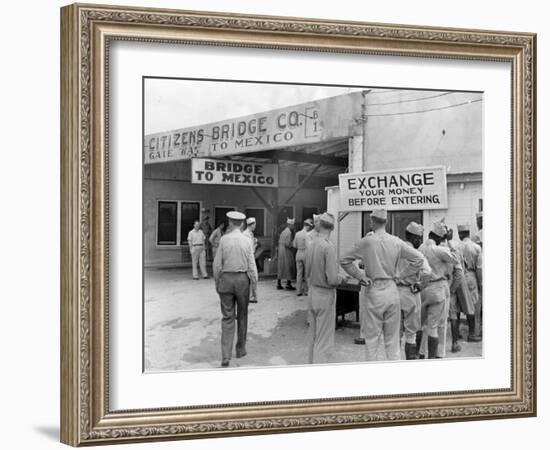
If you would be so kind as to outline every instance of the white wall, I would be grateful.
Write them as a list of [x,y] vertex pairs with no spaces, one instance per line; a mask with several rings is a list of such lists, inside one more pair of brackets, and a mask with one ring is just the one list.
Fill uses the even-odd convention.
[[[59,150],[59,7],[67,1],[49,0],[24,2],[4,2],[2,28],[1,114],[2,122],[2,219],[0,223],[2,323],[0,327],[2,358],[0,390],[2,423],[2,449],[64,449],[57,441],[59,409]],[[550,250],[547,229],[550,225],[545,192],[550,192],[550,178],[544,176],[549,163],[547,124],[550,120],[550,101],[547,81],[550,77],[550,33],[545,2],[526,0],[522,2],[500,1],[483,2],[470,0],[449,4],[434,0],[424,1],[389,0],[384,2],[358,2],[354,0],[315,2],[284,0],[161,0],[113,0],[113,3],[176,8],[198,9],[383,22],[517,30],[539,32],[538,48],[539,60],[538,86],[539,130],[539,245],[538,336],[540,347],[538,363],[539,377],[539,417],[535,418],[325,432],[121,446],[115,448],[150,449],[305,449],[390,449],[399,448],[416,449],[443,448],[447,450],[492,448],[502,450],[522,448],[546,449],[550,425],[548,379],[550,355],[546,343],[550,342],[549,328],[546,324],[550,311],[548,300],[550,289],[544,279],[550,268],[546,256]]]

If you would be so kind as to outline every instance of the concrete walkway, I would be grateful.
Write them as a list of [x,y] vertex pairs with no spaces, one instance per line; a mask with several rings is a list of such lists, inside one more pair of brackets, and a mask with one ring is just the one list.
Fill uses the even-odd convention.
[[[145,321],[145,370],[154,372],[196,369],[209,369],[219,367],[221,355],[220,342],[221,331],[219,298],[215,292],[213,279],[192,280],[190,269],[145,269]],[[295,291],[280,291],[275,289],[275,279],[260,280],[258,290],[259,303],[249,305],[247,357],[231,360],[231,367],[249,367],[304,364],[307,360],[306,337],[307,302],[305,297],[297,297]],[[364,361],[364,346],[354,344],[352,340],[360,334],[356,325],[348,323],[336,330],[334,363]],[[462,352],[454,354],[450,353],[450,336],[448,342],[448,357],[473,357],[481,355],[482,343],[469,343],[461,341]]]

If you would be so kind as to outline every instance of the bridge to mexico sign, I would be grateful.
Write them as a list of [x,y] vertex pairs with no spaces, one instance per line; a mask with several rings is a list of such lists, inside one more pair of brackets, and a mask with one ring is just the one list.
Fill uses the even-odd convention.
[[191,159],[197,157],[216,158],[247,153],[332,140],[361,133],[358,123],[361,113],[361,93],[355,92],[348,94],[322,99],[288,107],[203,125],[147,135],[144,139],[144,163],[148,164]]

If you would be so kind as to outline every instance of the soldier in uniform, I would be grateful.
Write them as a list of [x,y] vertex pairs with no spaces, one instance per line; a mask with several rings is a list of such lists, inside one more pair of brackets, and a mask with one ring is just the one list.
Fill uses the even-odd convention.
[[[420,271],[423,266],[423,257],[419,252],[396,237],[387,233],[385,229],[387,218],[387,210],[377,209],[370,215],[373,233],[366,236],[355,244],[351,250],[340,260],[340,264],[347,273],[360,281],[361,285],[365,286],[365,344],[367,360],[400,360],[399,332],[400,328],[400,299],[395,280],[398,262],[402,259],[408,262],[411,271]],[[355,260],[360,260],[364,267],[364,275],[355,264]]]
[[[251,242],[254,254],[256,250],[257,246],[257,238],[253,235],[256,228],[256,220],[253,216],[246,219],[246,229],[242,232]],[[257,294],[257,283],[251,281],[250,292],[249,303],[258,303]]]
[[[280,234],[278,246],[278,270],[277,289],[297,290],[292,286],[291,281],[295,275],[295,261],[292,244],[292,233],[295,223],[295,219],[287,218],[287,226]],[[285,278],[287,282],[286,285],[283,289],[281,282]]]
[[308,289],[307,278],[305,278],[306,249],[307,247],[307,237],[309,232],[313,227],[313,222],[309,219],[305,219],[302,230],[296,233],[293,242],[293,247],[297,249],[296,256],[296,264],[297,276],[296,280],[297,296],[307,295]]
[[428,282],[421,294],[422,306],[422,318],[424,333],[424,339],[427,343],[428,353],[428,358],[443,358],[439,344],[440,340],[444,347],[446,335],[448,312],[450,297],[449,282],[449,268],[458,264],[458,258],[452,253],[448,247],[440,245],[445,239],[447,232],[445,225],[441,222],[435,222],[427,240],[418,250],[426,257],[431,269],[431,273],[428,278]]
[[[427,280],[427,277],[431,272],[428,262],[423,257],[423,265],[420,271],[416,270],[411,270],[410,266],[406,260],[400,260],[398,264],[396,282],[398,287],[405,341],[405,358],[408,360],[417,358],[416,337],[421,328],[421,290]],[[408,224],[405,231],[405,243],[413,248],[418,249],[422,243],[424,230],[421,225],[413,221]]]
[[308,304],[308,363],[321,363],[329,361],[334,344],[334,340],[336,313],[336,287],[342,280],[338,274],[338,264],[335,247],[329,239],[330,234],[334,227],[334,217],[328,213],[323,213],[319,219],[319,237],[308,246],[306,254],[307,262],[307,272],[306,277],[310,280]]
[[240,358],[246,355],[247,318],[250,287],[251,282],[257,282],[257,273],[251,242],[241,231],[241,227],[246,217],[241,212],[231,211],[226,214],[229,221],[229,228],[226,234],[221,238],[220,243],[213,266],[216,290],[219,295],[222,317],[221,325],[222,331],[221,338],[222,360],[221,367],[228,367],[231,358],[235,333],[235,316],[237,321],[237,334],[236,357]]
[[481,246],[483,246],[483,212],[481,211],[477,213],[476,214],[476,224],[478,228],[478,233],[474,237],[474,242]]
[[223,235],[225,227],[225,224],[226,223],[222,222],[217,225],[215,229],[210,236],[209,241],[211,245],[212,251],[212,259],[214,260],[216,255],[217,249],[218,249],[220,240]]
[[458,226],[458,233],[461,241],[459,245],[464,261],[465,272],[465,276],[470,295],[475,309],[475,314],[474,318],[475,322],[474,330],[470,329],[471,336],[468,340],[476,342],[480,341],[481,327],[481,302],[480,287],[482,283],[482,251],[481,246],[473,242],[470,238],[470,228],[468,224]]
[[200,221],[196,220],[194,223],[194,228],[189,231],[187,239],[192,262],[192,269],[193,279],[198,280],[199,278],[199,268],[203,278],[207,279],[208,277],[206,266],[206,250],[205,248],[206,236],[202,230]]

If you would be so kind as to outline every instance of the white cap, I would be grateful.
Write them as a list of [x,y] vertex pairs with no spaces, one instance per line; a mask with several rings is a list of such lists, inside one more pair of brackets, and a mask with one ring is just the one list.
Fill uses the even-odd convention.
[[286,223],[290,225],[294,225],[295,223],[295,219],[293,218],[287,218],[287,219]]
[[447,229],[442,221],[438,221],[433,224],[432,231],[435,234],[440,237],[444,237],[447,233]]
[[424,232],[423,226],[413,221],[412,221],[406,226],[406,231],[412,234],[419,236],[423,236],[423,230]]
[[384,209],[376,209],[371,213],[371,217],[374,217],[381,220],[387,220],[387,211]]
[[333,226],[335,222],[334,217],[332,214],[325,212],[320,217],[320,222]]
[[226,213],[227,218],[233,220],[239,220],[241,221],[246,219],[245,213],[244,215],[243,213],[236,211],[230,211]]
[[468,224],[460,224],[456,226],[459,233],[460,232],[470,231],[470,225]]
[[248,225],[250,225],[256,223],[256,219],[254,217],[250,217],[246,219],[247,226]]

